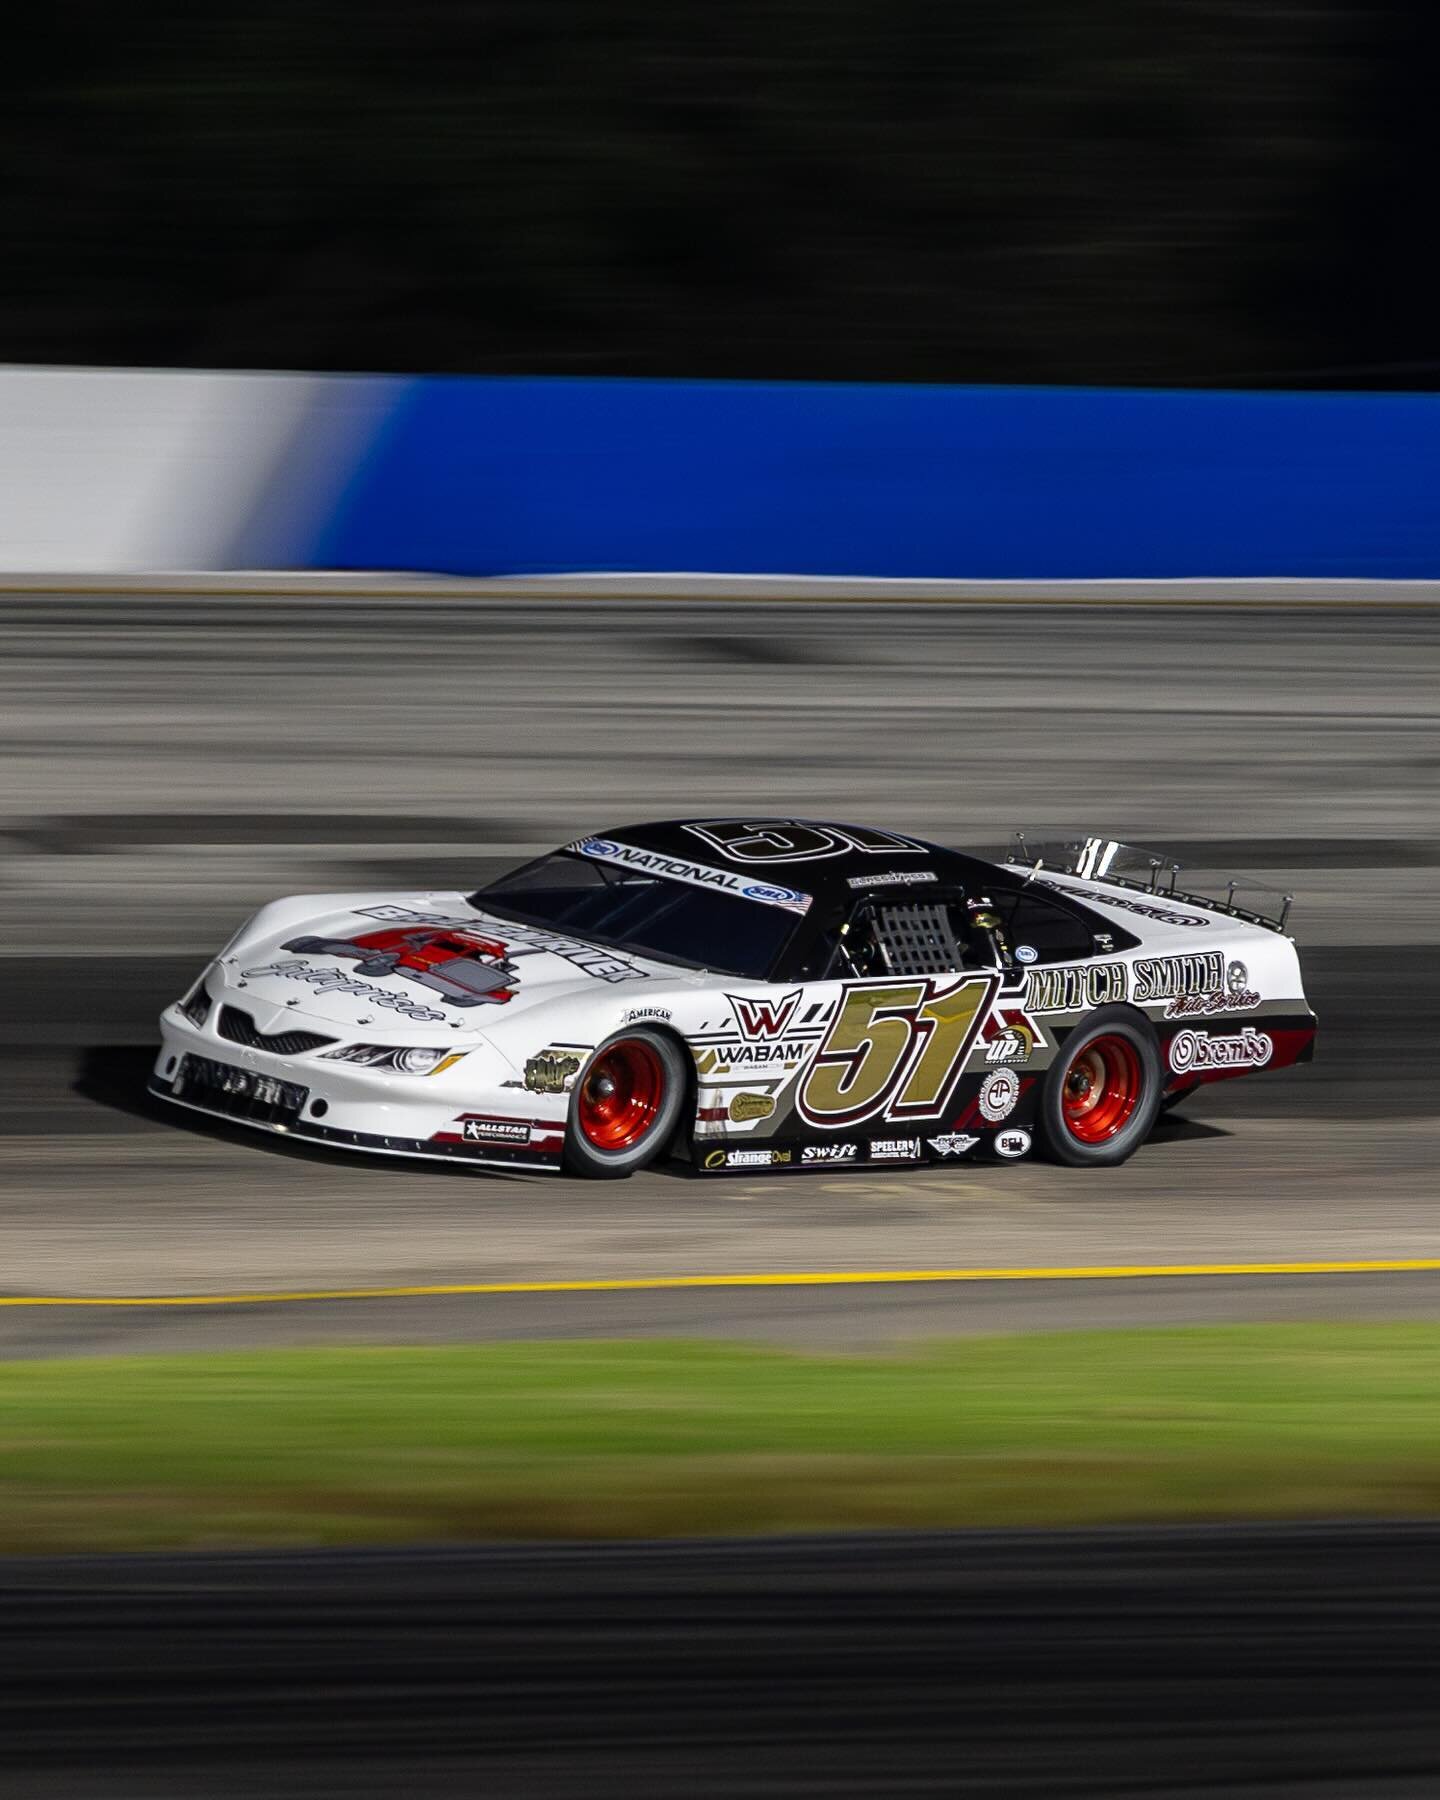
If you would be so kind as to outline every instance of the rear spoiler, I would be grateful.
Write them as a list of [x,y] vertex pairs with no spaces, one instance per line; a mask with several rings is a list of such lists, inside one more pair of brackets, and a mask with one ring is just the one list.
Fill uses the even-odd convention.
[[[1030,841],[1024,832],[1014,832],[1005,861],[1038,870],[1044,869],[1188,902],[1267,929],[1284,933],[1294,896],[1247,876],[1220,875],[1217,880],[1201,869],[1201,883],[1188,876],[1183,887],[1179,885],[1182,863],[1170,854],[1098,838]],[[1238,893],[1252,904],[1237,903]]]

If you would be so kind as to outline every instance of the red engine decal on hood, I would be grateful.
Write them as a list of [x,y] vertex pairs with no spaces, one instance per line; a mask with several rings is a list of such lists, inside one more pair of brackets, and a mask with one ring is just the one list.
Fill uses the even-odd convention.
[[281,948],[291,952],[356,959],[356,974],[369,977],[399,975],[430,990],[451,1005],[462,1007],[507,1002],[515,991],[518,975],[505,943],[461,926],[386,929],[364,933],[350,939],[303,936],[286,941]]

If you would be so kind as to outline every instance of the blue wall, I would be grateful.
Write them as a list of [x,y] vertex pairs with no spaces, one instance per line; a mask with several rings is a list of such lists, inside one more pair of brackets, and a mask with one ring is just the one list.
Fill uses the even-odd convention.
[[325,525],[311,562],[319,566],[483,574],[580,570],[691,571],[976,578],[1279,576],[1440,577],[1440,396],[1269,394],[547,379],[433,379],[405,383]]

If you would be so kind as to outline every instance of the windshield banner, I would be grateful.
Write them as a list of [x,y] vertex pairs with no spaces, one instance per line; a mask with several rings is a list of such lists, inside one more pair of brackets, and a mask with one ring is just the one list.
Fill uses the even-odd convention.
[[635,870],[639,872],[704,888],[716,889],[752,901],[803,914],[811,904],[812,896],[783,886],[753,881],[733,871],[722,870],[685,858],[678,858],[601,838],[590,838],[573,843],[567,847],[573,853]]

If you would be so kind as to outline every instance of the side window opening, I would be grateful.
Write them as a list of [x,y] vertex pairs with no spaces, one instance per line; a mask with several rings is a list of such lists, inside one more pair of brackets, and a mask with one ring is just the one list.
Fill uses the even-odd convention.
[[[1098,926],[1078,916],[1068,908],[1028,889],[995,894],[993,910],[1000,916],[1012,955],[1023,945],[1035,953],[1024,961],[1039,964],[1072,962],[1104,954],[1104,946],[1096,941]],[[1129,935],[1115,930],[1111,935],[1114,949],[1123,947],[1121,941]]]

